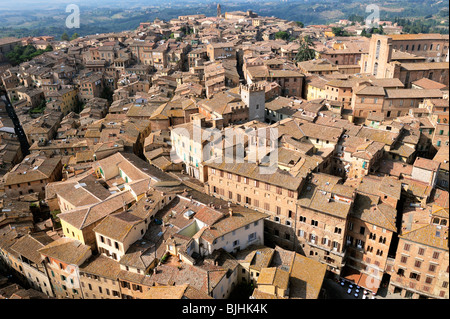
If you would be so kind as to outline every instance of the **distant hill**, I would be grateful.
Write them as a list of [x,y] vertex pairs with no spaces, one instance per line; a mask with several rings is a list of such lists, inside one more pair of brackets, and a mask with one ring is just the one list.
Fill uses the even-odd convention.
[[[55,0],[45,1],[19,0],[0,4],[0,37],[10,36],[21,37],[28,36],[49,35],[60,37],[65,31],[69,34],[76,32],[82,36],[90,34],[136,29],[140,22],[152,21],[156,18],[167,20],[183,15],[202,13],[208,16],[215,16],[217,3],[221,3],[222,12],[239,10],[244,11],[250,9],[262,16],[275,16],[282,19],[302,22],[306,25],[313,24],[327,24],[354,15],[365,17],[369,14],[365,12],[368,2],[364,0],[270,0],[263,1],[249,0],[225,0],[221,1],[199,0],[173,0],[169,1],[141,0],[120,1],[116,0],[103,1],[97,0]],[[406,20],[412,21],[426,17],[432,21],[429,32],[448,32],[448,10],[449,0],[399,0],[381,1],[373,0],[369,2],[380,6],[380,20],[388,20],[401,19],[406,26]],[[79,5],[81,20],[80,29],[69,29],[65,27],[65,21],[69,13],[65,12],[66,5],[73,3]],[[413,31],[418,28],[411,28]]]

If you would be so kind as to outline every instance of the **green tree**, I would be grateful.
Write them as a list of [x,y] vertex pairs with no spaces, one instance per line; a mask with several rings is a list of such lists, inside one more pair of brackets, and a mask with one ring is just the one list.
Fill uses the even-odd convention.
[[29,110],[29,113],[44,113],[46,106],[46,102],[44,98],[39,104],[39,105]]
[[43,53],[48,51],[49,47],[48,47],[44,50],[38,50],[32,45],[29,45],[25,46],[17,46],[10,52],[6,55],[7,59],[14,65],[17,65],[26,61],[28,61],[35,57],[40,55]]
[[79,38],[79,37],[78,33],[75,32],[70,39],[70,40],[74,40],[78,38]]
[[279,32],[275,33],[275,39],[279,39],[288,40],[290,37],[289,33],[285,31],[277,31]]
[[61,40],[64,41],[69,41],[70,39],[69,40],[69,35],[65,32],[64,32],[61,37]]
[[335,36],[337,37],[341,37],[344,36],[342,37],[350,36],[350,34],[341,27],[332,27],[332,31]]
[[339,27],[332,27],[332,31],[335,36],[343,36],[344,31],[343,28]]
[[351,14],[348,19],[349,21],[362,23],[363,21],[364,23],[364,17],[359,15],[353,14]]
[[364,28],[361,33],[361,36],[368,37],[370,37],[370,35],[368,35],[368,34],[365,28]]
[[301,28],[305,27],[304,26],[304,23],[300,21],[296,21],[296,24]]
[[301,40],[299,49],[295,59],[297,62],[301,62],[311,60],[315,58],[315,54],[314,45],[312,41],[309,37],[310,36],[306,36]]

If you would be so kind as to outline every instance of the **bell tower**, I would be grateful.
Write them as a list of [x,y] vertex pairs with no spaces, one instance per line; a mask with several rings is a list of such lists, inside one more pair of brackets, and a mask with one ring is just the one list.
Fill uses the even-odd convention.
[[241,98],[248,108],[249,112],[248,120],[252,121],[253,120],[257,120],[264,123],[265,117],[265,88],[263,85],[255,84],[240,84],[240,90]]
[[221,16],[221,8],[220,4],[217,4],[217,17],[220,18]]

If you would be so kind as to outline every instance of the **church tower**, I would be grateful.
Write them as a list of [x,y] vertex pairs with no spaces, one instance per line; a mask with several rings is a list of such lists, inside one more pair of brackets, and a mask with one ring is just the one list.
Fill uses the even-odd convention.
[[249,114],[248,119],[249,121],[256,120],[264,123],[265,117],[265,88],[263,85],[255,84],[240,84],[240,92],[242,101],[245,103],[249,110]]
[[220,4],[217,4],[217,17],[220,18],[221,16],[221,8]]

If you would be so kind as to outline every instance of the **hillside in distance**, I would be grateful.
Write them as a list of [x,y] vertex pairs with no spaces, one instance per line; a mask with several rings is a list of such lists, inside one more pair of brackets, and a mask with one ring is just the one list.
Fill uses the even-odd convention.
[[[261,1],[251,0],[226,0],[222,1],[200,0],[171,0],[162,2],[154,0],[109,1],[99,0],[57,0],[43,1],[19,0],[14,2],[0,3],[0,37],[11,36],[18,37],[48,35],[59,37],[65,32],[71,34],[75,32],[82,36],[90,34],[121,31],[135,29],[141,22],[152,21],[156,18],[167,20],[183,15],[203,13],[207,16],[215,16],[217,3],[221,4],[222,12],[239,10],[241,11],[252,10],[262,16],[273,16],[283,19],[302,22],[306,25],[313,24],[325,24],[348,18],[353,15],[364,18],[370,13],[366,13],[367,1],[359,0],[265,0]],[[371,1],[379,7],[381,20],[392,20],[400,18],[411,21],[419,19],[428,21],[433,28],[428,30],[435,32],[448,33],[448,10],[449,0],[396,0],[386,1]],[[80,28],[74,29],[66,29],[65,22],[68,15],[65,8],[69,4],[77,4],[80,9]]]

